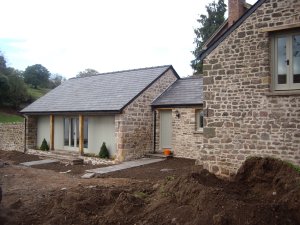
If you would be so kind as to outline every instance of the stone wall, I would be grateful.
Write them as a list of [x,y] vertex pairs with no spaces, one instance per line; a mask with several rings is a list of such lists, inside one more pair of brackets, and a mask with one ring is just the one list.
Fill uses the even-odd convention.
[[36,149],[37,147],[37,116],[28,116],[27,120],[26,121],[27,125],[26,123],[26,149]]
[[[203,136],[203,132],[198,130],[197,131],[196,118],[196,108],[188,107],[182,107],[178,108],[172,108],[172,150],[175,157],[178,157],[195,159],[199,158],[199,150],[202,146]],[[157,110],[156,130],[156,151],[160,151],[160,117],[159,110]],[[175,117],[177,112],[179,112],[180,116],[179,118]]]
[[271,40],[270,33],[261,31],[260,29],[296,23],[300,23],[300,1],[290,0],[267,0],[214,50],[204,59],[204,106],[208,115],[205,119],[204,138],[204,148],[201,152],[198,162],[211,171],[227,176],[235,173],[245,159],[250,156],[266,156],[277,157],[291,162],[300,165],[300,95],[270,96],[271,88],[270,46]]
[[117,145],[117,158],[121,161],[140,157],[146,153],[152,152],[153,148],[153,113],[151,107],[151,102],[155,99],[173,83],[177,80],[177,78],[174,73],[173,70],[169,69],[161,77],[124,109],[122,114],[116,115],[115,120],[116,131]]
[[19,151],[24,151],[24,123],[0,123],[0,149],[3,150],[10,151],[14,150]]

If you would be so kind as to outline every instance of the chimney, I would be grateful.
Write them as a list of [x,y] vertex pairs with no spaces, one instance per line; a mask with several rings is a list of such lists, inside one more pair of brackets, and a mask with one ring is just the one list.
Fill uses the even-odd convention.
[[245,0],[228,0],[228,23],[229,27],[243,15],[246,10],[245,9]]

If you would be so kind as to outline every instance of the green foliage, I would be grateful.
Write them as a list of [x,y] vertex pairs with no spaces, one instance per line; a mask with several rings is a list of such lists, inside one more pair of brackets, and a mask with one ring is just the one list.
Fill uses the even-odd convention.
[[285,163],[293,169],[300,174],[300,166],[294,165],[293,163],[285,161]]
[[76,76],[77,78],[80,77],[86,77],[95,75],[99,74],[99,72],[93,69],[86,69],[83,71],[79,72]]
[[27,90],[30,97],[32,101],[36,100],[44,95],[52,89],[43,88],[39,88],[39,87],[36,89],[32,88],[29,86],[27,86]]
[[109,157],[109,152],[106,146],[105,142],[104,141],[100,149],[99,156],[100,158],[104,158],[108,159]]
[[134,195],[133,193],[134,197],[141,199],[144,199],[148,197],[148,194],[142,191],[136,191],[135,193],[134,191]]
[[202,50],[203,45],[210,37],[222,24],[225,20],[226,5],[223,0],[218,0],[217,4],[215,0],[214,1],[207,6],[206,5],[207,15],[200,15],[200,18],[196,22],[200,23],[200,27],[194,30],[194,32],[196,35],[194,42],[196,44],[196,48],[195,49],[192,53],[194,54],[195,58],[192,62],[191,60],[191,66],[194,70],[194,74],[202,74],[203,70],[203,63],[198,61],[197,59],[199,56]]
[[36,65],[28,66],[26,69],[23,74],[25,83],[30,84],[31,84],[36,90],[37,86],[45,87],[48,85],[49,81],[50,73],[45,67],[40,64],[34,64]]
[[12,68],[8,68],[9,70],[8,81],[9,79],[9,95],[8,100],[10,104],[11,105],[15,108],[19,108],[21,104],[22,103],[27,101],[29,97],[26,86],[21,76],[21,72],[16,70]]
[[5,74],[6,72],[6,61],[4,57],[0,51],[0,74]]
[[53,74],[52,76],[51,74],[51,78],[50,76],[48,87],[52,89],[58,86],[64,81],[67,79],[65,78],[61,75],[57,74]]
[[[24,73],[11,67],[7,67],[5,57],[0,53],[0,106],[4,106],[10,108],[18,109],[25,104],[30,103],[35,100],[47,93],[50,90],[47,87],[53,88],[59,85],[65,78],[57,74],[52,76],[50,80],[49,79],[50,73],[46,68],[39,64],[27,67],[26,71]],[[24,82],[25,78],[29,84],[27,86]],[[33,80],[35,82],[30,82]]]
[[40,150],[45,151],[49,151],[49,147],[45,138],[44,138],[40,147]]
[[20,116],[12,114],[11,114],[0,112],[0,123],[8,123],[19,122],[23,122],[24,120],[24,118]]
[[0,105],[3,105],[6,100],[8,96],[9,86],[9,81],[7,77],[7,76],[4,75],[0,73]]
[[173,176],[168,176],[164,179],[166,179],[166,181],[171,181],[175,179],[175,177]]

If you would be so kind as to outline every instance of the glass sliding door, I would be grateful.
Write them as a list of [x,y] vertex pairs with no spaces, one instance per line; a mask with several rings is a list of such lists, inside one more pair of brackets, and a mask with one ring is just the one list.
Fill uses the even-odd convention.
[[88,118],[84,118],[84,148],[88,148]]
[[[64,145],[66,149],[74,150],[78,150],[79,146],[80,137],[79,130],[79,118],[77,117],[65,117],[64,120]],[[88,148],[88,119],[86,118],[84,119],[83,128],[83,142],[84,148]]]

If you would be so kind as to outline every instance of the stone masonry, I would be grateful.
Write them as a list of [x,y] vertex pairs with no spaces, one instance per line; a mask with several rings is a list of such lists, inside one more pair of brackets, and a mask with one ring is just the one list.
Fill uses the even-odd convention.
[[300,0],[267,0],[216,48],[204,59],[204,105],[207,115],[205,119],[204,138],[204,145],[202,150],[199,146],[200,152],[199,163],[214,173],[228,176],[234,174],[248,156],[267,156],[276,157],[300,165],[300,91],[294,95],[276,96],[271,94],[271,57],[270,52],[272,32],[263,32],[259,29],[300,23]]
[[116,135],[117,141],[117,159],[121,161],[131,159],[138,158],[142,156],[146,153],[152,152],[153,147],[153,113],[151,107],[152,101],[160,95],[164,91],[173,83],[177,80],[177,78],[174,73],[173,70],[169,69],[154,83],[123,110],[123,113],[115,116]]
[[28,116],[27,120],[26,121],[27,125],[26,123],[26,149],[36,149],[37,145],[37,117],[35,116]]
[[2,150],[11,151],[15,150],[16,151],[24,151],[24,123],[0,123],[0,149]]
[[[202,147],[203,136],[203,132],[198,130],[197,131],[196,118],[196,108],[188,107],[179,107],[177,108],[172,108],[172,150],[175,157],[178,157],[195,159],[199,158],[199,149],[195,146]],[[159,110],[157,110],[156,130],[156,151],[160,151],[160,121]],[[176,112],[179,112],[180,116],[178,119],[176,116]]]

